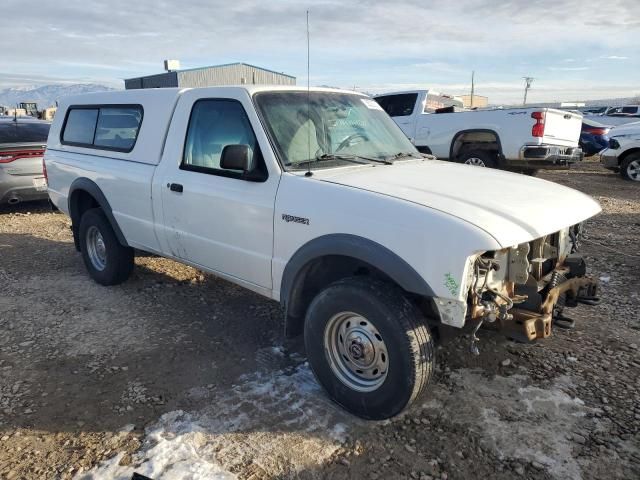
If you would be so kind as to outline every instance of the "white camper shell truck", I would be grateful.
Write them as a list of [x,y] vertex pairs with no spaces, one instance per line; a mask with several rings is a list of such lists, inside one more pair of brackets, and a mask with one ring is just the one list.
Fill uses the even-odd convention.
[[462,108],[462,102],[452,97],[425,90],[416,90],[383,94],[373,97],[394,120],[417,148],[421,152],[434,155],[438,158],[475,166],[499,168],[531,174],[540,169],[567,169],[571,163],[582,161],[584,152],[578,147],[583,115],[557,109],[528,107],[524,108],[490,109],[455,111],[456,106]]
[[594,300],[596,283],[585,275],[585,265],[576,251],[580,223],[601,211],[599,205],[587,195],[552,183],[507,172],[473,168],[424,158],[377,103],[363,95],[345,91],[288,87],[241,86],[194,89],[159,89],[96,93],[62,99],[51,129],[45,159],[49,193],[54,204],[71,217],[74,240],[92,279],[106,286],[124,282],[132,271],[136,250],[154,253],[210,272],[283,304],[287,336],[303,334],[309,363],[331,398],[354,414],[374,420],[397,415],[428,386],[435,361],[434,342],[450,331],[472,330],[489,321],[509,335],[527,341],[550,336],[554,308]]

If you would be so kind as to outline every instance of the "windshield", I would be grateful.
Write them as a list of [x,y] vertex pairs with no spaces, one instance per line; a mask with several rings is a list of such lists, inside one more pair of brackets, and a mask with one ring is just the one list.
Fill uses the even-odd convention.
[[334,92],[297,92],[285,91],[260,93],[255,96],[257,106],[277,149],[285,169],[308,168],[324,168],[352,164],[354,159],[359,163],[390,160],[407,156],[421,157],[419,153],[398,127],[374,100],[354,94]]

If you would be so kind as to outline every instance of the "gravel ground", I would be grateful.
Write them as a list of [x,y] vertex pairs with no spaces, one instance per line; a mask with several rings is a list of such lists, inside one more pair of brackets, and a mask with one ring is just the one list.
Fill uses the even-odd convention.
[[590,162],[570,172],[544,172],[541,177],[579,189],[599,199],[605,212],[590,222],[582,249],[593,274],[602,280],[603,305],[567,310],[576,323],[574,331],[555,329],[552,338],[531,345],[515,344],[490,331],[481,331],[480,357],[468,354],[468,338],[457,339],[438,348],[439,366],[432,388],[405,415],[387,422],[362,422],[331,405],[314,381],[298,344],[284,348],[279,305],[216,278],[168,260],[150,256],[138,256],[133,277],[123,285],[106,288],[91,282],[72,243],[68,220],[40,203],[0,209],[0,478],[130,478],[134,471],[155,479],[192,478],[369,478],[446,479],[489,478],[579,479],[640,478],[640,261],[637,242],[640,231],[640,185],[625,181]]

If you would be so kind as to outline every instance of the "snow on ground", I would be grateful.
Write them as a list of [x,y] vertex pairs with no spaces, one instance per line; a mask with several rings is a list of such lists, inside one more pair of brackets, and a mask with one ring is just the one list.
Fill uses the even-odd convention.
[[288,476],[307,468],[312,468],[329,459],[345,440],[347,430],[346,421],[354,422],[331,404],[318,386],[307,364],[270,373],[257,373],[241,377],[238,384],[229,389],[198,389],[190,394],[208,400],[209,406],[197,412],[174,411],[164,414],[157,423],[147,429],[143,447],[134,457],[131,465],[120,466],[121,454],[76,478],[83,480],[130,479],[134,471],[157,480],[198,479],[227,480],[240,473],[244,476],[253,473],[269,472],[272,476]]
[[439,391],[435,398],[422,406],[428,409],[439,408],[444,409],[453,422],[466,424],[475,431],[481,433],[485,444],[503,458],[519,459],[528,462],[536,462],[555,478],[577,480],[582,479],[582,467],[575,458],[572,451],[576,444],[571,441],[572,432],[581,431],[593,422],[585,416],[595,410],[586,407],[582,401],[567,394],[565,390],[571,386],[571,379],[565,376],[557,378],[548,390],[528,385],[528,377],[521,375],[486,377],[481,370],[461,369],[451,375],[456,388],[451,392]]
[[[132,465],[119,466],[122,454],[77,477],[78,480],[129,479],[134,471],[157,480],[198,479],[224,480],[241,476],[289,478],[306,469],[312,469],[328,461],[345,440],[348,430],[358,424],[373,425],[359,422],[330,403],[316,382],[307,363],[270,372],[259,372],[241,377],[236,385],[230,388],[194,388],[187,394],[202,401],[209,406],[195,412],[175,411],[164,414],[155,424],[148,428],[142,449],[134,455]],[[580,480],[585,465],[578,462],[573,454],[572,432],[596,426],[588,414],[593,412],[581,400],[566,394],[572,380],[561,376],[547,389],[529,385],[528,377],[521,375],[487,377],[481,370],[461,369],[452,373],[452,389],[436,382],[422,405],[423,409],[433,411],[482,435],[486,448],[493,450],[499,457],[533,462],[557,479]]]

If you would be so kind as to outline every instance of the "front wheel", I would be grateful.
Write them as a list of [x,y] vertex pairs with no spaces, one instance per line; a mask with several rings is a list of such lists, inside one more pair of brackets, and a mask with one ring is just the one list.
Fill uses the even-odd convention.
[[86,267],[90,275],[96,282],[106,286],[122,283],[129,277],[134,265],[134,252],[132,248],[121,245],[107,218],[101,209],[97,208],[86,211],[81,218],[79,231],[81,252]]
[[311,304],[306,315],[304,336],[306,349],[310,365],[319,382],[334,401],[350,412],[362,418],[378,420],[388,418],[398,414],[415,400],[431,380],[435,362],[435,348],[429,329],[423,316],[398,287],[364,277],[351,277],[334,283],[318,294]]
[[620,173],[624,179],[635,181],[640,181],[640,154],[633,154],[628,156],[621,162],[620,169]]

